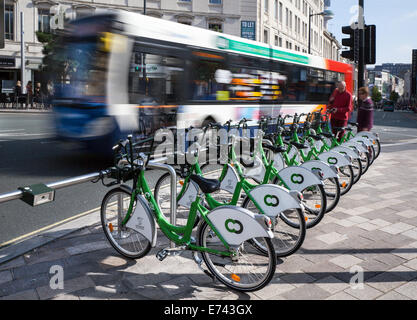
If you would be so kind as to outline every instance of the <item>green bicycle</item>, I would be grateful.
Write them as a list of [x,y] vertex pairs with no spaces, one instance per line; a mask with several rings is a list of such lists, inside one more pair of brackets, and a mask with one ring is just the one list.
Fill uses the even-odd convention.
[[[296,191],[291,192],[282,187],[269,184],[250,184],[244,176],[242,169],[236,158],[236,154],[232,143],[229,148],[229,156],[234,165],[226,164],[220,167],[220,175],[221,189],[226,190],[232,194],[232,198],[217,194],[205,194],[205,200],[208,208],[212,209],[228,205],[238,205],[242,192],[245,196],[242,207],[258,213],[266,215],[271,218],[274,235],[272,241],[277,257],[283,257],[294,253],[300,248],[304,240],[306,231],[305,219],[303,206],[300,202],[303,197]],[[182,178],[178,182],[177,208],[184,219],[187,215],[187,211],[191,206],[197,192],[197,188],[191,179],[194,174],[212,177],[216,172],[211,164],[204,164],[201,168],[199,162],[199,152],[195,149],[193,163],[180,165],[177,174]],[[170,210],[168,206],[171,192],[169,186],[171,176],[167,173],[160,177],[155,186],[154,196],[165,215]],[[254,238],[251,244],[262,253],[265,253],[265,248]],[[202,128],[204,135],[208,129],[219,128],[218,124],[210,124]],[[209,172],[205,171],[206,168],[210,168]]]
[[[111,169],[111,177],[116,180],[111,185],[133,180],[132,188],[122,184],[111,190],[104,196],[101,207],[101,221],[105,235],[115,250],[124,256],[131,258],[140,258],[144,256],[156,245],[157,231],[157,225],[168,239],[175,243],[179,247],[164,249],[158,252],[157,258],[162,261],[169,255],[181,253],[186,250],[192,251],[194,260],[204,272],[230,288],[240,291],[252,291],[261,289],[271,281],[276,269],[276,257],[271,240],[273,234],[270,228],[271,220],[265,215],[255,214],[245,209],[233,206],[224,206],[210,211],[203,206],[204,194],[209,194],[219,189],[220,183],[194,175],[189,178],[198,186],[198,192],[190,208],[186,226],[178,226],[168,222],[162,213],[153,195],[145,177],[146,168],[151,164],[148,157],[142,153],[134,156],[132,139],[130,135],[127,140],[120,143],[114,148],[119,155],[117,159],[117,165]],[[265,249],[265,253],[261,254],[249,243],[254,237]],[[201,217],[195,239],[192,235],[197,216]],[[202,268],[203,260],[208,270]],[[200,253],[203,259],[199,258]]]

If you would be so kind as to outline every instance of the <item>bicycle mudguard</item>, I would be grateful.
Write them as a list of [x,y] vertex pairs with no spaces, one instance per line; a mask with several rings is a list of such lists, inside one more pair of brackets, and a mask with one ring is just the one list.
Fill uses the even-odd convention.
[[344,155],[338,152],[332,151],[328,151],[318,155],[319,160],[320,160],[330,165],[334,165],[338,168],[346,166],[352,165],[352,163],[351,159],[348,155]]
[[344,146],[346,146],[352,149],[355,149],[361,153],[366,153],[368,152],[366,148],[363,143],[356,141],[348,141],[341,144]]
[[148,203],[143,195],[138,195],[136,201],[136,207],[132,215],[126,224],[127,227],[132,229],[143,235],[150,242],[152,247],[155,247],[157,239],[157,233],[155,220],[151,210]]
[[279,171],[280,171],[286,167],[285,161],[281,153],[273,153],[273,158],[274,162],[273,163],[273,167]]
[[255,156],[254,159],[254,165],[250,168],[244,168],[244,174],[245,178],[251,178],[258,182],[258,183],[262,182],[264,178],[266,173],[266,169],[261,158],[259,156]]
[[207,214],[207,217],[224,240],[231,246],[238,246],[250,239],[260,237],[274,238],[274,234],[269,227],[270,220],[266,215],[256,214],[244,208],[233,206],[222,206],[213,210]]
[[235,169],[229,164],[228,165],[227,171],[225,176],[221,182],[220,189],[228,192],[233,194],[235,192],[236,186],[240,179]]
[[300,200],[298,200],[286,189],[280,186],[275,185],[271,184],[264,184],[256,187],[250,191],[250,196],[255,200],[257,204],[260,208],[267,216],[271,217],[275,217],[285,210],[294,209],[304,209],[303,205],[302,205]]
[[323,175],[323,179],[338,178],[339,178],[337,169],[335,167],[324,162],[319,160],[311,160],[303,163],[301,166],[311,171],[316,170],[320,170]]
[[302,167],[292,166],[288,166],[290,167],[285,168],[278,173],[279,177],[283,180],[290,190],[295,190],[300,192],[307,188],[311,186],[320,185],[324,184],[322,180],[318,176],[307,169]]
[[373,144],[372,140],[368,139],[369,138],[362,137],[358,136],[360,137],[355,137],[348,141],[353,141],[362,142],[368,147],[374,146],[373,145]]
[[355,137],[363,137],[367,138],[371,140],[377,140],[379,141],[380,139],[377,133],[372,132],[368,131],[361,131],[356,134]]
[[187,186],[187,188],[182,197],[178,200],[177,204],[189,209],[191,208],[191,205],[195,200],[198,194],[199,187],[198,186],[194,181],[189,180],[189,182]]
[[356,150],[350,148],[346,146],[338,146],[331,149],[331,151],[333,151],[338,152],[344,155],[349,155],[351,158],[356,159],[360,159],[360,153]]

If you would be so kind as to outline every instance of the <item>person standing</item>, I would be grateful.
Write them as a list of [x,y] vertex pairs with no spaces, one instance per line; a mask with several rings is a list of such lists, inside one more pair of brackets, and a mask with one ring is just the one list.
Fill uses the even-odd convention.
[[366,87],[361,87],[358,91],[359,96],[358,103],[358,111],[357,118],[358,128],[358,132],[363,131],[370,131],[373,126],[374,108],[374,104],[372,100],[369,96],[369,89]]
[[330,111],[332,112],[331,120],[331,124],[333,132],[339,140],[343,135],[345,130],[341,130],[337,128],[342,128],[347,126],[349,115],[353,110],[352,109],[353,105],[352,100],[352,95],[346,89],[346,84],[344,81],[340,81],[337,85],[337,87],[332,94],[329,100]]
[[29,108],[29,104],[31,107],[33,103],[33,92],[32,81],[28,81],[26,88],[27,96],[27,108]]

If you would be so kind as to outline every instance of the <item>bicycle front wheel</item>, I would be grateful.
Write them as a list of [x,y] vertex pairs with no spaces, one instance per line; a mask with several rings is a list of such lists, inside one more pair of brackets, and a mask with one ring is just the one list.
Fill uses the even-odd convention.
[[356,158],[358,159],[353,159],[352,163],[352,167],[354,176],[353,184],[356,184],[360,179],[363,173],[362,166],[362,162],[360,158]]
[[354,183],[354,174],[353,170],[352,165],[347,165],[349,166],[344,166],[339,168],[339,178],[341,189],[341,194],[342,196],[348,193],[351,189]]
[[[151,243],[140,233],[122,224],[122,222],[126,215],[128,210],[130,201],[132,194],[121,188],[116,188],[109,191],[105,196],[102,202],[101,209],[101,221],[104,232],[111,245],[117,252],[126,257],[136,259],[143,257],[151,250]],[[136,200],[132,211],[133,213],[136,206]]]
[[[229,257],[207,252],[201,252],[204,261],[210,272],[223,284],[235,290],[247,292],[258,290],[266,286],[271,280],[275,272],[276,266],[276,257],[271,239],[267,238],[260,238],[256,239],[266,248],[266,255],[262,254],[247,241],[243,243],[237,248],[235,257]],[[206,248],[222,251],[228,251],[205,220],[203,221],[200,225],[198,232],[199,245]]]
[[330,212],[336,207],[339,202],[341,194],[340,184],[339,183],[339,179],[337,178],[330,178],[324,180],[324,188],[327,199],[326,213]]
[[[296,252],[301,246],[305,238],[306,226],[304,214],[301,209],[291,209],[280,213],[274,218],[270,217],[273,222],[273,226],[274,238],[271,240],[277,257],[283,257],[288,256]],[[249,197],[246,197],[243,203],[242,207],[247,209],[252,212],[256,213],[260,213],[256,206]],[[264,254],[268,253],[267,252],[266,248],[259,242],[257,238],[254,238],[251,243],[254,247]]]

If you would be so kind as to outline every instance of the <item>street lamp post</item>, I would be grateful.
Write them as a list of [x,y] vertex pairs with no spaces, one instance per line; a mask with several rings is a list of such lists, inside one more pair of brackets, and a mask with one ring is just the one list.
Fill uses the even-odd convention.
[[325,10],[322,12],[313,14],[309,14],[308,35],[309,33],[308,44],[308,54],[311,54],[311,18],[314,16],[326,16],[331,17],[333,16],[333,12],[329,10]]

